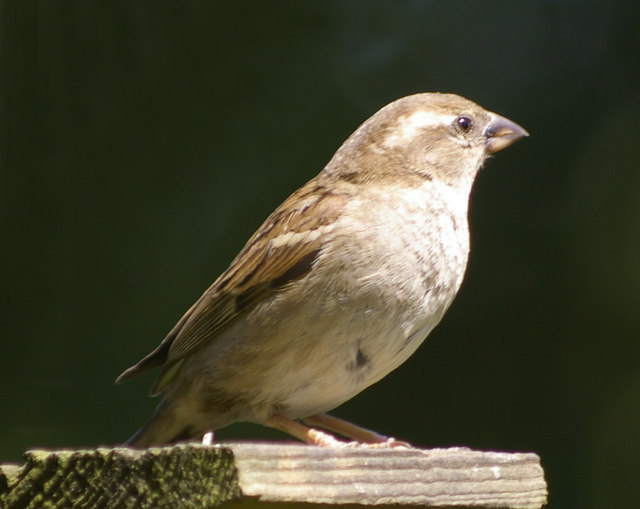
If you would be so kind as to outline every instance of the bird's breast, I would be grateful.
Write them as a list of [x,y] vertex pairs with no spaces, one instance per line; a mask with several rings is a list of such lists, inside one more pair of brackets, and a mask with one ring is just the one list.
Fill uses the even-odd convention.
[[331,367],[343,366],[339,383],[354,393],[375,382],[397,367],[411,355],[438,323],[455,297],[464,276],[469,250],[466,201],[447,189],[428,186],[424,188],[389,192],[354,202],[331,230],[314,271],[307,281],[311,295],[320,296],[314,323],[318,325],[317,333],[333,344]]
[[324,281],[331,281],[347,295],[375,298],[381,301],[382,305],[391,309],[404,309],[409,313],[423,314],[428,321],[431,315],[438,314],[442,305],[448,306],[458,290],[463,278],[469,254],[469,237],[467,217],[468,196],[457,192],[442,184],[427,182],[420,188],[372,190],[371,195],[353,201],[328,234],[317,267]]

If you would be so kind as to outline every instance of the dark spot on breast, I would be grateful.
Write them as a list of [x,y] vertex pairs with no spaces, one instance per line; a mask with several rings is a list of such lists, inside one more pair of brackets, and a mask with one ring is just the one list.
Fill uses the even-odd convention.
[[360,348],[358,348],[356,356],[355,363],[356,368],[362,368],[368,364],[369,363],[369,359],[367,357]]
[[371,366],[371,361],[358,344],[358,346],[354,356],[349,355],[347,358],[346,369],[354,375],[359,382],[362,378],[369,370]]

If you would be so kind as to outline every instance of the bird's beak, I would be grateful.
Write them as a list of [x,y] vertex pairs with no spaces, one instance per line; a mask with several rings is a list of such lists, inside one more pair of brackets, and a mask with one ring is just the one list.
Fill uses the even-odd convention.
[[489,113],[490,120],[484,131],[486,142],[485,148],[487,153],[493,153],[503,149],[509,146],[520,138],[528,136],[528,132],[520,126],[513,122],[501,116],[494,113]]

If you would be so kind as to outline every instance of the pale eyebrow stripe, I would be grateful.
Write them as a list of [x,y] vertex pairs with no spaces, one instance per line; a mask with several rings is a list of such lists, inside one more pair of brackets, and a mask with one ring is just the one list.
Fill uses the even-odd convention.
[[453,116],[449,114],[438,114],[431,112],[420,110],[400,119],[397,130],[388,136],[384,141],[385,146],[396,146],[405,143],[415,136],[418,130],[428,126],[447,125],[453,120]]
[[453,116],[449,114],[438,114],[422,110],[419,110],[401,121],[401,125],[403,129],[417,129],[422,127],[446,124],[450,123],[453,118]]

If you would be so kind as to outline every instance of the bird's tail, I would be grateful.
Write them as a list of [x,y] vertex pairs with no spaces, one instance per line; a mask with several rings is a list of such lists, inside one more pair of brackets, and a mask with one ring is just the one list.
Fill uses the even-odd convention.
[[172,408],[163,401],[158,406],[148,421],[133,435],[122,445],[127,447],[144,448],[152,446],[159,446],[185,440],[193,436],[189,426],[185,426],[183,422],[178,418]]

